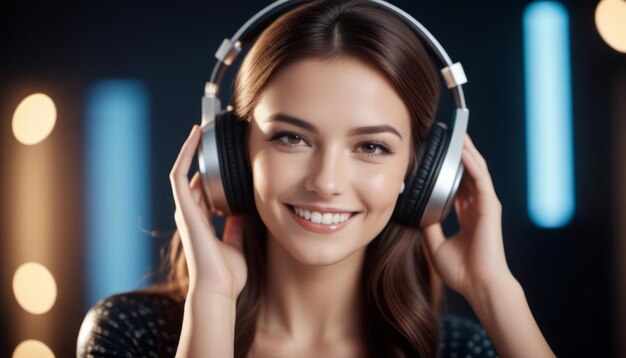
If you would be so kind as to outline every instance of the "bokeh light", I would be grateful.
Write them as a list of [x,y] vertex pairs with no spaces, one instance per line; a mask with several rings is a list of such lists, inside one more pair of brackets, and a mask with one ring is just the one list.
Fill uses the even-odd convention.
[[595,13],[595,20],[598,31],[605,42],[614,49],[622,53],[626,53],[626,1],[622,0],[602,0],[597,5]]
[[57,288],[55,280],[53,276],[46,267],[38,263],[33,262],[29,262],[20,266],[16,271],[13,278],[13,291],[17,301],[23,309],[32,314],[42,314],[48,312],[55,303],[57,295]]
[[55,358],[54,354],[48,346],[40,341],[31,339],[22,342],[16,347],[13,353],[12,358]]
[[16,109],[13,117],[12,126],[14,136],[20,142],[27,145],[32,145],[40,142],[50,135],[56,122],[57,112],[56,107],[52,99],[48,96],[42,93],[35,93],[22,100]]

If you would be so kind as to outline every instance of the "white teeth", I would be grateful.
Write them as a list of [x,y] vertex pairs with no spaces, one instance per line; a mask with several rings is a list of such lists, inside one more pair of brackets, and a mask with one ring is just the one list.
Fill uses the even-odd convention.
[[322,223],[322,214],[319,212],[312,212],[310,221],[311,221],[318,224]]
[[328,225],[341,223],[345,221],[350,217],[350,213],[323,213],[315,211],[311,211],[297,207],[293,207],[296,214],[301,217],[314,223]]

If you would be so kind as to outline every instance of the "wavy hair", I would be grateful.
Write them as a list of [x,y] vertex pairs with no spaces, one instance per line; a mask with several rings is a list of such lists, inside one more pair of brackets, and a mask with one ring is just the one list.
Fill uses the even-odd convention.
[[[372,65],[384,75],[408,108],[411,117],[412,157],[409,171],[418,164],[419,153],[434,117],[440,94],[439,80],[435,67],[422,42],[406,24],[395,15],[364,0],[321,0],[302,5],[279,17],[261,34],[244,59],[235,77],[232,104],[239,118],[250,119],[264,89],[271,79],[283,68],[302,59],[349,56]],[[439,304],[442,289],[441,282],[434,270],[423,238],[419,231],[390,221],[369,245],[366,251],[362,281],[368,350],[372,356],[399,357],[431,357],[437,355],[439,336]],[[265,282],[266,238],[267,230],[257,212],[249,215],[244,220],[244,254],[248,267],[247,283],[237,301],[235,337],[235,356],[245,358],[253,342],[261,296]],[[165,264],[169,273],[166,281],[152,288],[184,300],[188,287],[188,272],[179,235],[176,231],[172,238]]]

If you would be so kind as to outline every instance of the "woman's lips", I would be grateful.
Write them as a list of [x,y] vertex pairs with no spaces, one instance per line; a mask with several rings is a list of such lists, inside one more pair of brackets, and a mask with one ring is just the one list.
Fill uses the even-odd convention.
[[[331,212],[325,212],[313,210],[309,210],[302,208],[286,204],[285,206],[295,221],[302,227],[312,232],[326,234],[336,232],[344,228],[352,219],[359,212],[347,212],[343,211]],[[301,217],[297,212],[304,215],[306,217]]]

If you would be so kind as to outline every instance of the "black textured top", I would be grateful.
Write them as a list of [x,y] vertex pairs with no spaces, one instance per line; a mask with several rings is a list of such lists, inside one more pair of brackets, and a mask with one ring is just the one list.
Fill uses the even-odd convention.
[[[184,303],[177,301],[166,295],[151,293],[130,292],[111,296],[98,302],[88,312],[82,324],[77,343],[77,357],[174,357],[176,352],[183,319]],[[439,356],[454,358],[483,357],[497,357],[494,347],[481,326],[471,320],[455,316],[443,316],[440,326],[440,335]]]

